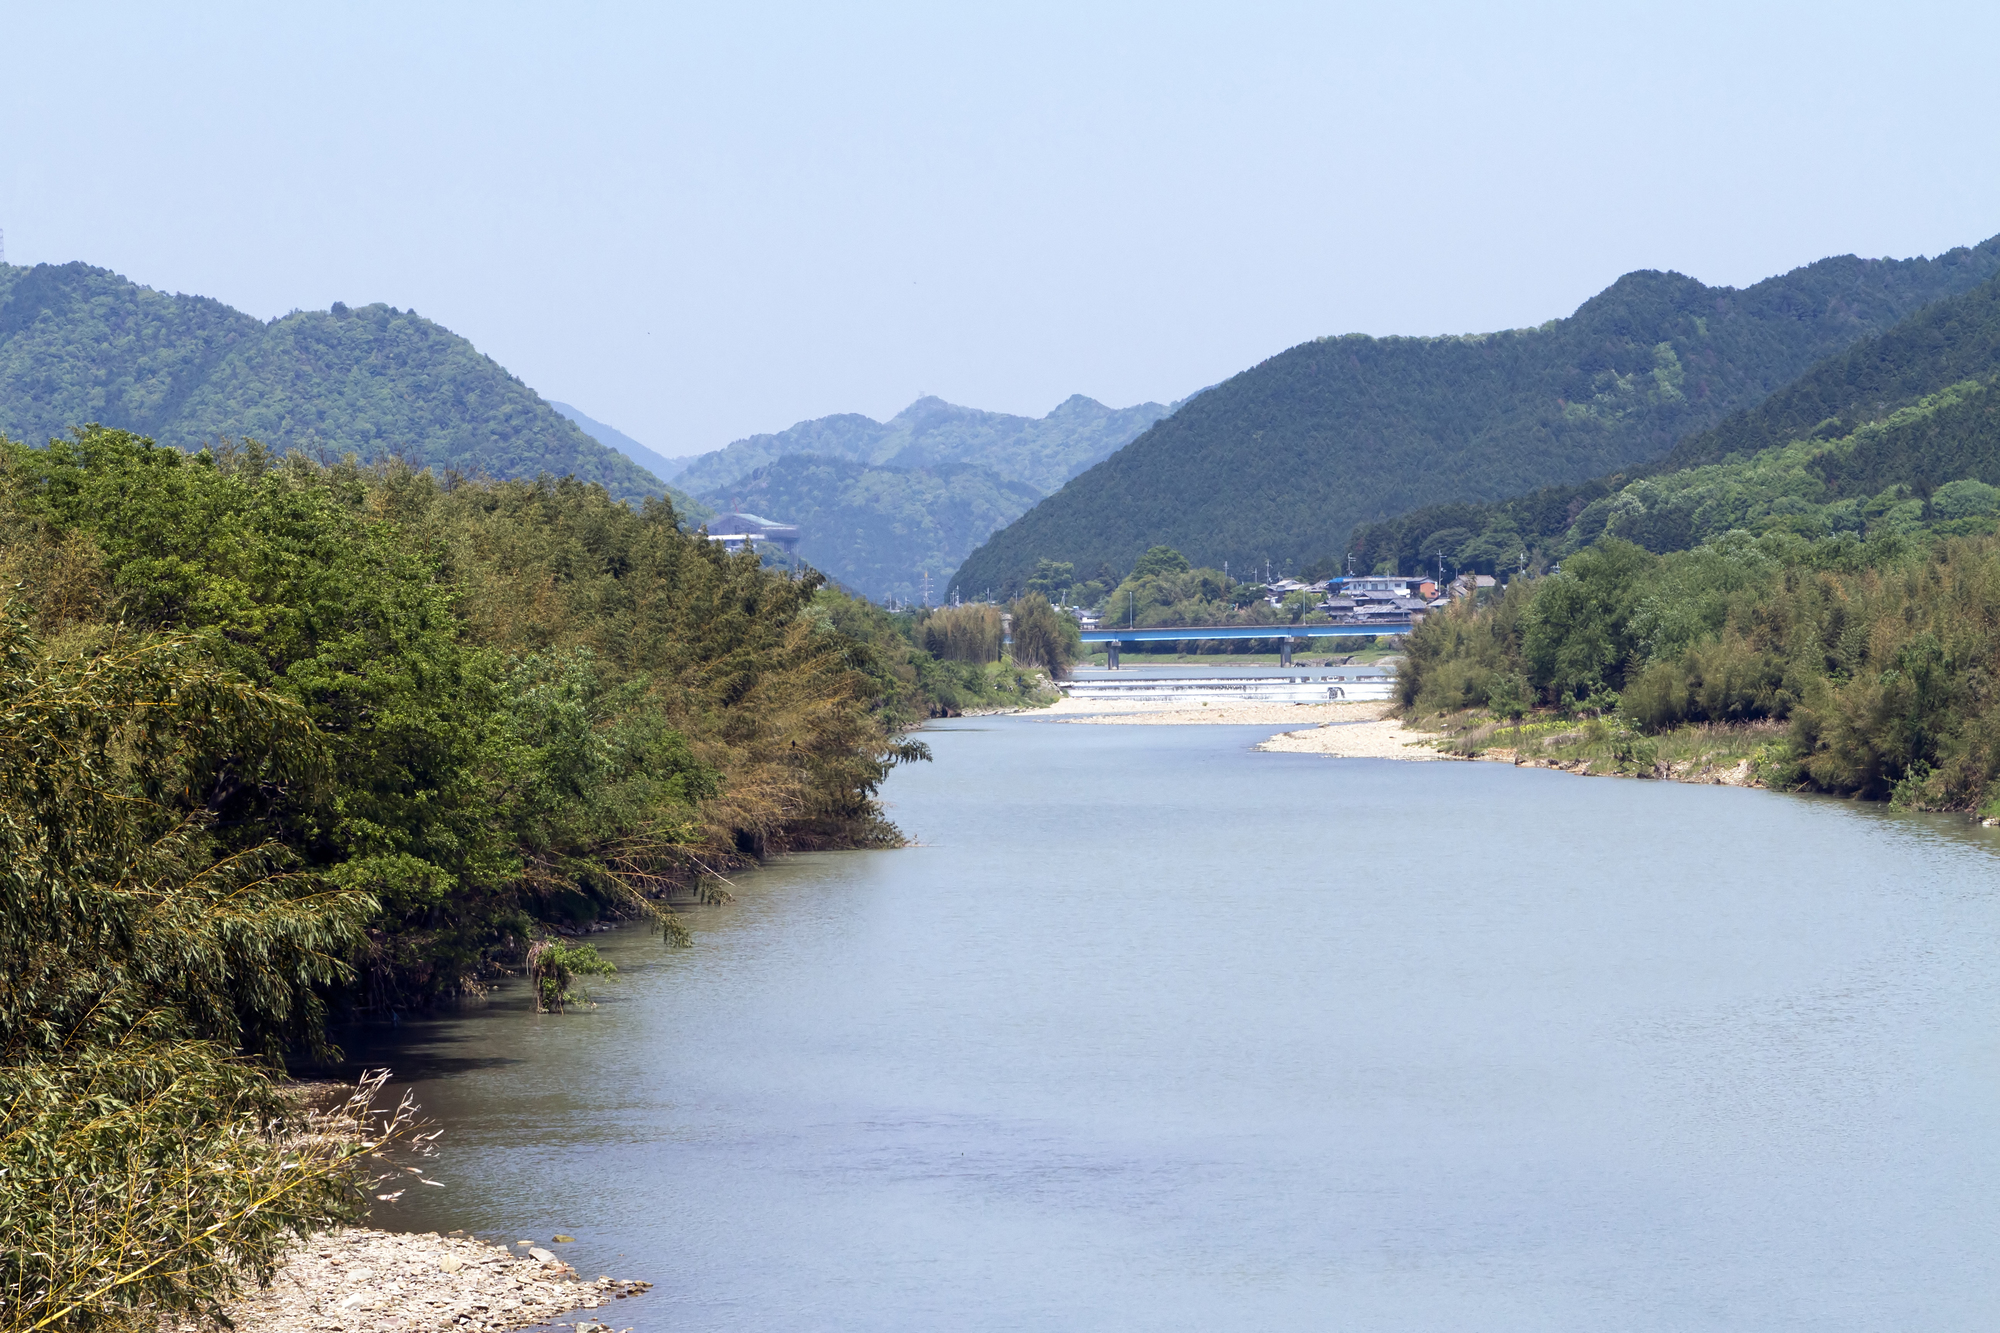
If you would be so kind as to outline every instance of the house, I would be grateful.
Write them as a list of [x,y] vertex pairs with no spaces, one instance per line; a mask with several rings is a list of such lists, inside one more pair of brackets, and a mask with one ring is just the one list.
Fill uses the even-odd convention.
[[717,514],[707,525],[709,540],[721,543],[728,551],[739,551],[747,548],[774,546],[788,557],[795,557],[802,532],[797,525],[781,523],[749,513],[734,512]]
[[1417,580],[1396,576],[1369,575],[1365,576],[1350,576],[1340,581],[1342,594],[1359,600],[1364,597],[1371,599],[1389,597],[1408,596]]

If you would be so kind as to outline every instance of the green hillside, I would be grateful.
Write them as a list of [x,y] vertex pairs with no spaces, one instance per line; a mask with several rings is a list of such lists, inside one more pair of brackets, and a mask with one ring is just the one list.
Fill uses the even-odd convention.
[[786,455],[807,454],[907,469],[970,463],[1007,479],[1026,483],[1042,495],[1054,490],[1077,473],[1120,448],[1173,409],[1153,402],[1116,410],[1081,395],[1074,395],[1041,419],[955,406],[935,397],[921,398],[886,423],[858,414],[842,414],[800,423],[785,431],[745,438],[698,459],[671,481],[694,493],[726,499],[730,485]]
[[959,462],[924,468],[881,467],[843,459],[791,454],[760,468],[731,488],[729,507],[797,523],[802,529],[800,558],[854,591],[875,600],[921,601],[925,593],[924,575],[929,574],[928,593],[937,602],[962,558],[996,529],[1027,510],[1041,494],[1022,482],[1006,480],[983,468]]
[[295,313],[267,324],[212,299],[156,292],[104,269],[75,264],[0,267],[0,434],[39,443],[90,422],[126,429],[187,450],[246,434],[273,448],[333,459],[353,452],[366,462],[395,456],[439,471],[504,478],[574,475],[631,502],[669,493],[662,481],[589,437],[471,343],[415,313],[383,305]]
[[1023,584],[1040,558],[1123,569],[1156,542],[1176,546],[1197,564],[1296,567],[1341,552],[1353,526],[1443,501],[1496,499],[1554,483],[1572,483],[1658,458],[1688,437],[1763,399],[1818,361],[1940,299],[1971,289],[2000,270],[2000,236],[1975,248],[1904,261],[1833,257],[1741,290],[1709,287],[1683,275],[1650,271],[1627,274],[1568,317],[1531,329],[1454,337],[1334,337],[1297,346],[1197,396],[1118,453],[1082,474],[974,553],[958,571],[958,588],[1006,590]]
[[[1458,516],[1493,548],[1504,524],[1548,523],[1528,572],[1513,566],[1499,596],[1461,600],[1427,617],[1409,637],[1397,689],[1408,712],[1440,717],[1461,754],[1503,748],[1517,759],[1636,775],[1744,779],[2000,819],[2000,696],[1990,687],[2000,630],[2000,277],[1825,360],[1762,405],[1687,441],[1644,475],[1606,478],[1598,495],[1548,493]],[[1444,517],[1435,511],[1403,520],[1411,531]]]
[[[1657,551],[1682,550],[1725,531],[1782,529],[1817,535],[1929,519],[1932,494],[1954,482],[2000,483],[2000,429],[1993,390],[2000,373],[2000,277],[1931,306],[1886,331],[1828,358],[1760,404],[1684,441],[1656,463],[1571,486],[1553,487],[1498,503],[1433,506],[1356,529],[1350,547],[1358,567],[1412,570],[1435,565],[1502,573],[1526,559],[1554,560],[1610,534]],[[1965,517],[1946,502],[1947,518]]]

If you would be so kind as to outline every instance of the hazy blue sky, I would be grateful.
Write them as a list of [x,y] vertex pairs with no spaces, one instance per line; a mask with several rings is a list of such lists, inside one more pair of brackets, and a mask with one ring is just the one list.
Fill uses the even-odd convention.
[[1532,324],[1565,313],[1627,269],[1674,268],[1713,283],[1743,284],[1831,253],[1930,254],[1999,232],[2000,5],[1827,4],[788,6],[392,5],[6,6],[8,93],[0,127],[0,217],[10,262],[87,260],[164,289],[211,295],[265,317],[342,300],[410,306],[464,334],[529,383],[673,454],[835,411],[891,414],[923,391],[968,404],[1040,415],[1073,391],[1118,404],[1178,397],[1316,334],[1458,332]]

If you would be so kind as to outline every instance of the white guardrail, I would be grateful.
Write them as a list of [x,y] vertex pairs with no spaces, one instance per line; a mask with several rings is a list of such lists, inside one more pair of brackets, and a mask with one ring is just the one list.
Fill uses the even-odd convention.
[[1347,677],[1312,676],[1190,679],[1135,678],[1126,680],[1074,679],[1062,686],[1070,697],[1083,700],[1283,702],[1287,703],[1373,701],[1391,699],[1395,676],[1383,674]]

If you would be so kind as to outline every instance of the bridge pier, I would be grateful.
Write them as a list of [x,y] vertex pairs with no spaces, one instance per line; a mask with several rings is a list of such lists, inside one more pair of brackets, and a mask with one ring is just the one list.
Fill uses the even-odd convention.
[[1115,640],[1107,642],[1107,668],[1114,670],[1119,669],[1119,643]]
[[1280,639],[1280,666],[1287,668],[1292,667],[1293,640],[1288,636]]

